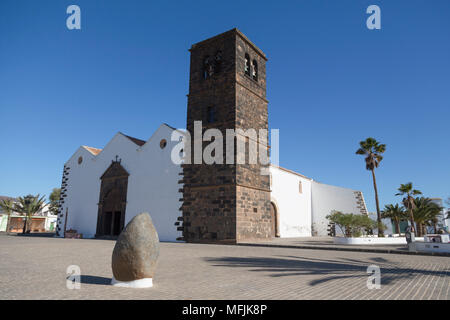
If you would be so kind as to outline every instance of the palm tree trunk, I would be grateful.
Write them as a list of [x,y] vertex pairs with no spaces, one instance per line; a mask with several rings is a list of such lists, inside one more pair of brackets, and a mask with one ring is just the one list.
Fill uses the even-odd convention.
[[31,233],[32,219],[31,214],[27,216],[27,229],[26,233]]
[[374,190],[375,192],[376,207],[377,213],[377,224],[378,236],[383,236],[383,232],[380,228],[381,222],[381,215],[379,206],[379,202],[377,188],[376,179],[374,171],[374,169],[371,170],[372,173]]
[[9,213],[7,219],[6,232],[9,232],[10,218],[11,213],[10,215]]
[[400,237],[401,232],[400,231],[400,224],[399,220],[395,220],[397,231]]
[[25,234],[26,233],[27,225],[27,216],[25,216],[24,221],[23,229],[22,233]]
[[410,232],[412,233],[416,233],[414,222],[414,218],[412,206],[411,200],[411,196],[408,195],[407,201],[408,205],[408,207],[410,218],[411,228]]

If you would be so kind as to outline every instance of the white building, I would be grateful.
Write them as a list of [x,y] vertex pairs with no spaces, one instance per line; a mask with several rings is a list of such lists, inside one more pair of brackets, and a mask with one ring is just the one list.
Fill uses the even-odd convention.
[[[449,223],[449,219],[447,219],[447,215],[448,215],[447,211],[444,206],[443,200],[440,198],[430,198],[431,201],[443,209],[440,216],[438,216],[438,220],[436,225],[438,230],[445,230],[446,232],[450,231],[448,229]],[[427,229],[429,233],[436,232],[436,230],[434,230],[434,226],[428,226]]]
[[[57,219],[57,215],[53,215],[50,210],[50,206],[47,202],[43,208],[43,209],[32,216],[32,221],[41,221],[42,228],[39,229],[42,231],[53,231],[56,227]],[[17,220],[21,220],[25,217],[20,214],[21,213],[13,212],[9,217],[0,207],[0,232],[7,232],[8,225],[9,223],[10,230],[13,222],[17,222]],[[0,196],[0,201],[3,199],[8,199],[13,201],[14,203],[18,200],[10,197]],[[23,223],[19,223],[21,227]],[[33,223],[30,224],[33,226]]]
[[[59,236],[63,236],[65,230],[73,229],[87,238],[98,236],[116,236],[127,223],[138,213],[149,211],[161,241],[174,241],[183,235],[178,229],[178,218],[182,215],[179,211],[182,185],[179,184],[182,167],[171,160],[171,151],[180,141],[171,141],[171,135],[175,129],[163,123],[147,141],[139,140],[118,132],[103,149],[81,146],[66,163],[64,167],[61,196],[61,206],[57,228]],[[298,173],[276,166],[271,166],[271,203],[276,219],[276,235],[282,237],[327,236],[329,225],[326,216],[333,210],[338,210],[346,213],[367,214],[362,192],[320,183]],[[184,131],[176,130],[182,135]]]

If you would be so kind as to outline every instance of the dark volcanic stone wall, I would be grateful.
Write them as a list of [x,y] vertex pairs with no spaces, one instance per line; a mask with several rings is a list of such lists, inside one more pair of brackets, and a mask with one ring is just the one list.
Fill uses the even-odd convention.
[[[211,165],[203,164],[194,164],[194,121],[203,121],[203,131],[209,128],[216,128],[222,132],[225,152],[226,129],[268,129],[268,119],[266,94],[265,65],[266,59],[263,53],[257,48],[241,33],[236,28],[217,36],[193,45],[191,49],[190,83],[188,96],[187,129],[191,135],[191,164],[183,164],[183,196],[181,209],[183,213],[183,239],[189,242],[235,242],[247,239],[270,237],[272,233],[271,226],[269,176],[260,175],[261,166],[257,164],[224,164]],[[244,73],[245,57],[246,52],[250,57],[251,61],[256,60],[258,67],[258,80],[256,81]],[[204,78],[205,62],[206,57],[215,57],[220,51],[220,62],[210,77]],[[214,108],[214,122],[208,123],[208,108]],[[241,139],[246,143],[248,157],[248,138],[238,135],[235,140],[235,150],[237,148],[236,139]],[[203,148],[211,142],[202,142]]]

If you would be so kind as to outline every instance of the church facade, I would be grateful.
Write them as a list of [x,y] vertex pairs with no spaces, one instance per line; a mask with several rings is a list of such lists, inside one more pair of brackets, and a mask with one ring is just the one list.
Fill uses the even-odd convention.
[[[265,66],[267,59],[263,52],[238,30],[234,29],[193,45],[190,50],[191,58],[186,130],[177,130],[163,123],[147,141],[134,138],[118,132],[103,149],[81,146],[65,164],[63,174],[60,211],[58,217],[57,235],[64,236],[64,230],[73,229],[87,237],[116,237],[130,220],[140,212],[150,212],[161,241],[177,241],[219,243],[232,243],[277,237],[324,236],[329,233],[330,226],[325,216],[333,210],[363,214],[368,214],[361,191],[322,184],[300,174],[274,165],[257,163],[209,164],[194,161],[193,154],[189,154],[190,160],[180,164],[173,161],[173,149],[181,144],[192,149],[200,143],[202,150],[208,145],[207,141],[192,139],[172,140],[175,132],[182,138],[188,134],[194,138],[194,122],[202,121],[202,132],[208,129],[218,129],[225,137],[227,129],[235,130],[235,141],[242,141],[244,146],[255,143],[259,152],[268,155],[270,147],[258,138],[254,141],[249,141],[249,136],[238,133],[251,129],[260,130],[268,129],[268,120]],[[234,153],[235,161],[239,150]],[[264,170],[269,174],[260,174]]]

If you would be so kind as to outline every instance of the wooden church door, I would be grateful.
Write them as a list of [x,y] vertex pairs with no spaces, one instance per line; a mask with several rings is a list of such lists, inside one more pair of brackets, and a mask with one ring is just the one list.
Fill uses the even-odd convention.
[[96,237],[114,237],[118,236],[124,227],[126,207],[127,197],[128,172],[123,168],[120,162],[116,158],[116,161],[112,161],[112,163],[101,177],[101,183],[99,199],[98,215]]

